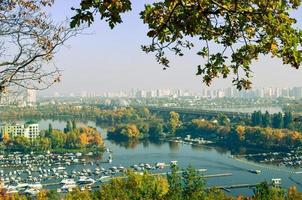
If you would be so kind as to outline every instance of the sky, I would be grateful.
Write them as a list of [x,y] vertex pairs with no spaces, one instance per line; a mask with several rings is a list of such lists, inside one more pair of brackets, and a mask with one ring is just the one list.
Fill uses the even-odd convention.
[[[149,44],[150,40],[146,37],[147,26],[143,24],[139,16],[139,12],[144,9],[144,4],[151,1],[145,0],[134,0],[132,6],[133,10],[129,13],[123,15],[123,23],[118,25],[115,29],[111,30],[107,24],[97,19],[93,25],[86,30],[84,34],[71,39],[56,55],[54,62],[56,66],[62,70],[62,81],[45,91],[40,92],[41,95],[50,95],[55,92],[67,94],[70,93],[79,93],[83,91],[101,93],[109,91],[113,91],[130,90],[131,88],[148,89],[166,88],[179,89],[188,89],[194,91],[200,91],[204,88],[209,88],[203,84],[200,76],[196,76],[196,66],[205,63],[200,57],[196,56],[196,52],[187,52],[184,57],[171,57],[171,67],[167,70],[163,70],[161,65],[157,64],[153,55],[143,53],[140,47],[143,44]],[[254,73],[253,83],[253,87],[285,87],[302,86],[302,70],[296,70],[282,64],[280,60],[266,56],[253,63],[251,67]],[[70,8],[79,6],[79,0],[56,0],[54,5],[49,12],[52,18],[56,21],[60,21],[71,17],[73,13]],[[232,87],[231,79],[219,79],[214,81],[212,86],[208,89]],[[298,11],[292,15],[297,18],[301,23],[301,15]]]

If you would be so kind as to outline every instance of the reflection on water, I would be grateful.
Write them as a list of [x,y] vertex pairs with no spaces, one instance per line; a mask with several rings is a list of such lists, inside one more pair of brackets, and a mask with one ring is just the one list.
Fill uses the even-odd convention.
[[[102,167],[108,168],[114,166],[129,166],[141,163],[148,163],[153,164],[157,162],[163,162],[168,163],[172,160],[177,160],[180,167],[184,168],[190,165],[198,169],[203,168],[207,169],[207,174],[228,173],[232,173],[232,176],[209,179],[207,179],[207,185],[212,186],[219,185],[242,184],[254,184],[259,183],[265,180],[269,181],[273,178],[282,178],[282,187],[288,187],[294,185],[301,191],[302,187],[300,183],[302,178],[302,174],[291,173],[296,170],[301,172],[302,169],[297,169],[289,168],[284,166],[280,167],[258,163],[250,162],[235,159],[230,155],[237,154],[246,154],[247,150],[244,148],[232,149],[231,151],[226,148],[220,147],[214,147],[198,146],[155,140],[147,140],[116,141],[105,139],[104,141],[107,149],[108,148],[113,151],[113,162],[109,164],[102,164]],[[39,122],[41,129],[47,129],[50,122],[54,128],[62,129],[66,126],[66,122],[53,121],[49,120],[43,120]],[[247,195],[252,195],[252,189],[237,189],[230,192],[234,195],[242,194]],[[257,175],[249,172],[248,169],[257,169],[261,170],[261,174]],[[106,138],[106,130],[99,127],[97,129],[101,132],[103,137]],[[87,122],[88,125],[95,126],[95,122]]]
[[172,152],[177,152],[180,148],[180,144],[176,142],[171,141],[170,143],[169,141],[169,147]]

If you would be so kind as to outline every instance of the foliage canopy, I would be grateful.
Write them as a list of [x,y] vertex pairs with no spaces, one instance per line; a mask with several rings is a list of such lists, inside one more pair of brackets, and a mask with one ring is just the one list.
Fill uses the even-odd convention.
[[[301,48],[302,40],[302,32],[296,25],[296,20],[290,16],[290,11],[298,9],[301,4],[301,0],[224,0],[220,1],[212,0],[162,0],[146,4],[144,9],[140,14],[142,21],[150,27],[147,36],[151,38],[151,44],[142,46],[143,51],[147,53],[155,53],[156,61],[163,65],[165,69],[170,66],[167,56],[168,50],[179,56],[184,56],[184,49],[192,49],[193,45],[198,46],[197,54],[206,60],[204,64],[198,65],[196,74],[202,76],[203,82],[210,86],[213,79],[220,77],[226,78],[229,76],[233,76],[233,83],[239,90],[244,89],[249,89],[252,84],[251,82],[252,72],[250,68],[252,61],[257,60],[260,55],[269,55],[281,59],[284,63],[298,69],[302,62]],[[99,14],[101,19],[106,21],[112,29],[122,21],[121,14],[131,10],[131,0],[82,0],[79,8],[73,8],[75,14],[71,22],[71,27],[79,26],[82,23],[93,24],[95,14]]]

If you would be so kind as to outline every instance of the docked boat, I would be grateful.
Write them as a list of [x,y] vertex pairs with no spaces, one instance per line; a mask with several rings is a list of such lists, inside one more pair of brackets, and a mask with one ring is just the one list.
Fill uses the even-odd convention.
[[40,182],[37,182],[33,184],[29,184],[28,187],[34,189],[39,190],[40,188],[41,190],[43,186],[42,185]]
[[248,170],[250,173],[259,174],[261,173],[261,170],[250,169]]
[[62,170],[65,170],[67,168],[61,166],[56,169],[60,171]]
[[112,176],[101,176],[98,180],[103,183],[109,181],[111,177]]
[[66,184],[61,187],[61,191],[66,192],[70,192],[75,188],[78,186],[75,184],[70,184],[66,185]]
[[28,189],[27,189],[23,192],[26,194],[30,195],[35,196],[39,193],[39,189],[35,188],[30,188]]
[[63,179],[61,182],[61,184],[66,185],[70,185],[75,184],[75,183],[74,179]]
[[95,182],[95,180],[91,178],[85,176],[81,176],[77,182],[79,184],[93,185]]
[[158,162],[155,164],[156,168],[160,169],[164,169],[166,165],[167,164],[163,163]]

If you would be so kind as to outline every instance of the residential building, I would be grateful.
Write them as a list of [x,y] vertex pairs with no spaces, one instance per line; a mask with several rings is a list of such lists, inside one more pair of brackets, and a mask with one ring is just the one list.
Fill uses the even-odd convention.
[[10,138],[12,138],[18,136],[23,136],[29,139],[35,139],[39,136],[40,132],[39,128],[39,124],[31,123],[26,123],[24,124],[13,124],[11,125],[5,124],[1,126],[0,127],[0,132],[2,136],[2,138],[5,133],[9,134]]

